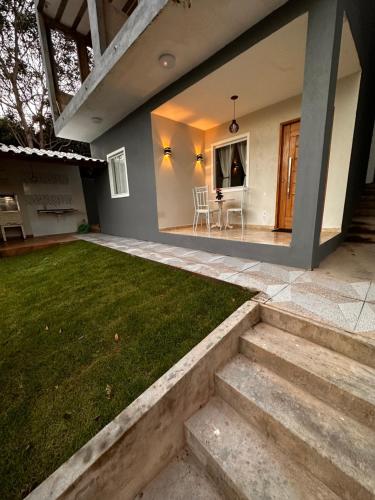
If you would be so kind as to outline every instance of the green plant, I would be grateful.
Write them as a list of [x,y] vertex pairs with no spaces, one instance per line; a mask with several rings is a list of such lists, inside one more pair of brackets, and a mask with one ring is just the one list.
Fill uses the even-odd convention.
[[81,221],[83,222],[78,225],[77,232],[80,234],[87,234],[90,230],[90,225],[85,221]]

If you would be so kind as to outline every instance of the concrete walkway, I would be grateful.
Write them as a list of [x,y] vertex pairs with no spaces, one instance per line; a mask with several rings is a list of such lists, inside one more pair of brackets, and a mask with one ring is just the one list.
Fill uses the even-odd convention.
[[[278,308],[352,332],[361,333],[375,340],[375,291],[374,270],[369,269],[367,273],[363,272],[359,275],[355,271],[359,263],[354,264],[352,274],[350,265],[346,262],[345,272],[340,264],[339,257],[330,256],[331,264],[312,271],[238,258],[151,242],[100,234],[79,235],[81,239],[133,255],[173,266],[255,290],[260,292],[255,299],[261,302],[268,303]],[[375,268],[375,254],[370,253],[369,262]],[[352,244],[347,251],[354,260],[355,252]],[[371,253],[375,245],[369,247]],[[339,248],[339,255],[344,251]]]

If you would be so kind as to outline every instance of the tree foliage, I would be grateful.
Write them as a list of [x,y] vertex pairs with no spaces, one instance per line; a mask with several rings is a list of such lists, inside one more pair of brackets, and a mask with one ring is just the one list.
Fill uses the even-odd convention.
[[46,81],[39,43],[38,32],[33,0],[0,0],[0,110],[4,120],[0,125],[6,126],[10,130],[18,144],[24,146],[73,151],[85,149],[87,155],[88,147],[57,138],[54,134]]

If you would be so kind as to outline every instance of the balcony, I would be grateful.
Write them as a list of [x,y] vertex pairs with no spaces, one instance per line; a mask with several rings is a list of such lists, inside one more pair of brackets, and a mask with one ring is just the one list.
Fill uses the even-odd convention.
[[[141,0],[137,1],[113,0],[86,0],[81,4],[73,0],[37,0],[40,33],[57,136],[91,142],[162,90],[200,64],[287,1],[285,0],[254,1],[234,0],[219,3],[215,0],[193,1],[190,9],[174,0]],[[66,48],[76,67],[75,73],[64,71],[64,55],[61,46]],[[160,64],[159,59],[162,54],[173,54],[174,64],[167,68]]]

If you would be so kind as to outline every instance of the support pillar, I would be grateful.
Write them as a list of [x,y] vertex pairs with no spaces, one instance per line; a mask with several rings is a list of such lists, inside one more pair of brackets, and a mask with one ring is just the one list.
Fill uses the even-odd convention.
[[343,8],[341,0],[317,0],[311,7],[309,11],[302,105],[302,112],[299,159],[296,194],[294,207],[292,252],[300,253],[307,268],[312,268],[319,264],[318,259],[321,229],[323,216],[327,175],[334,111],[334,106],[343,19]]
[[50,31],[49,27],[46,24],[43,16],[41,12],[37,9],[37,22],[43,62],[46,73],[46,77],[49,99],[53,118],[56,119],[59,115],[58,103],[57,101],[58,87],[55,64],[53,58]]
[[104,11],[103,0],[87,0],[89,19],[91,35],[92,44],[94,55],[94,61],[98,60],[104,52],[106,48],[106,35],[104,19]]

